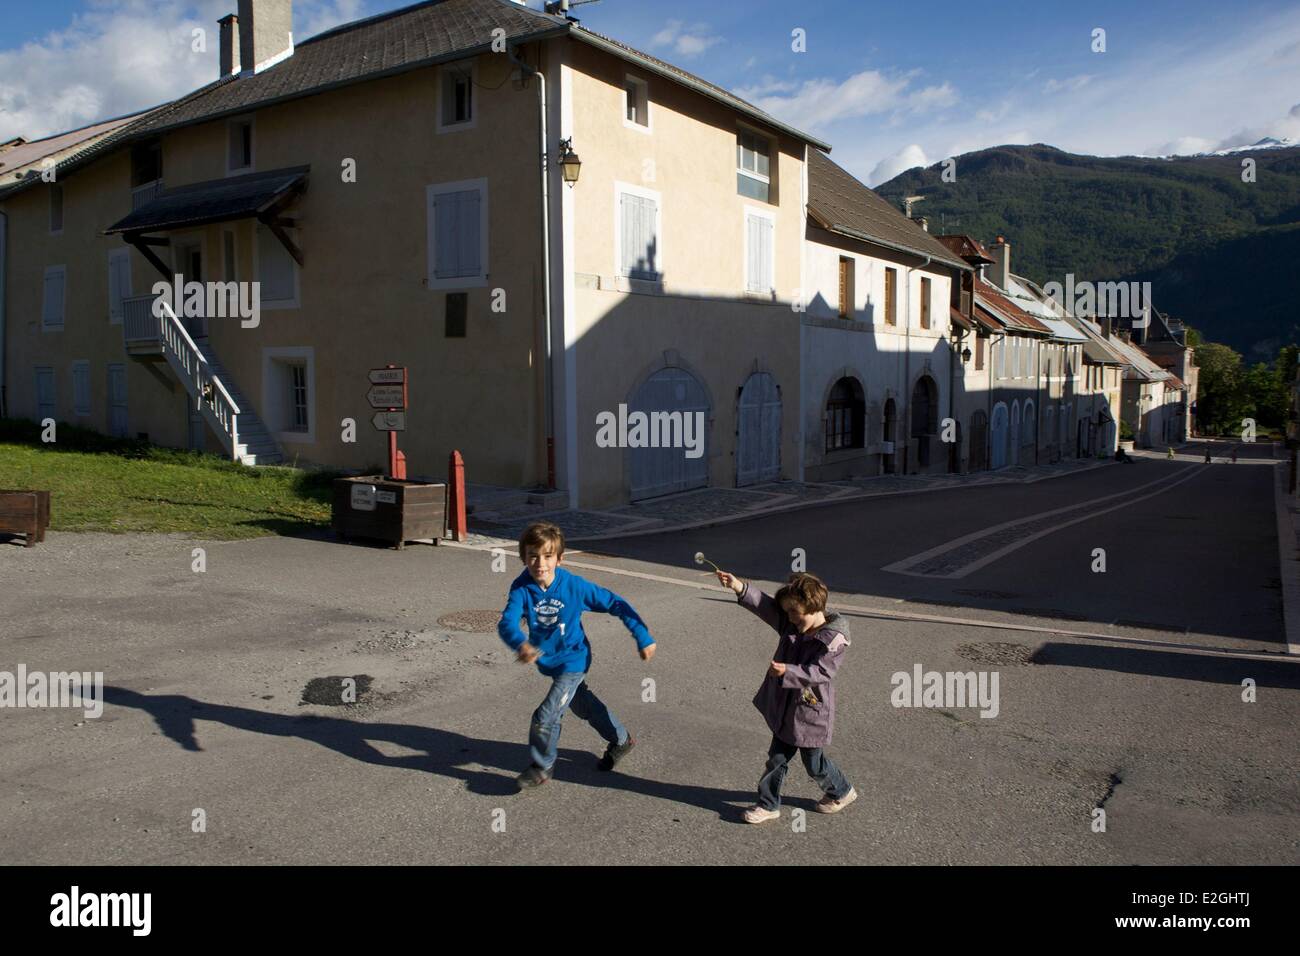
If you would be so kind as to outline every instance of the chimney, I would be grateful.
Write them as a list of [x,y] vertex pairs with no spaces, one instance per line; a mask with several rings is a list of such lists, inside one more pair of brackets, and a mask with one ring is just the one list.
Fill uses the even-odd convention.
[[1009,285],[1009,277],[1011,273],[1010,254],[1010,246],[1002,235],[997,237],[991,249],[991,256],[995,260],[991,268],[991,277],[994,284],[1005,291]]
[[928,219],[925,217],[914,217],[913,221],[915,221],[924,231],[928,232]]
[[239,60],[242,72],[260,72],[293,54],[292,21],[292,0],[238,0]]
[[238,43],[238,17],[234,14],[229,14],[219,20],[219,76],[223,77],[240,72],[240,63]]

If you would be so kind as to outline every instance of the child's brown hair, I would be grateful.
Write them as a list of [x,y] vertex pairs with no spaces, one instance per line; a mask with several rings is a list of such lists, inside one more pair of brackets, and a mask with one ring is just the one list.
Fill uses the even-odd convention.
[[825,610],[828,597],[828,590],[822,581],[813,574],[805,572],[797,572],[790,575],[788,582],[777,591],[774,599],[782,608],[787,600],[798,605],[804,614],[814,614]]
[[557,558],[563,555],[565,546],[564,535],[562,530],[558,526],[548,522],[535,522],[527,527],[522,534],[519,543],[519,554],[522,562],[527,563],[527,548],[532,547],[537,547],[540,553],[548,543],[554,545]]

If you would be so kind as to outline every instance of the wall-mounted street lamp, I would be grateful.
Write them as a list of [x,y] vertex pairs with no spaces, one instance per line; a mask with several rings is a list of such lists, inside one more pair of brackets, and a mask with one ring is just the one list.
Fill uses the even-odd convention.
[[571,187],[578,181],[581,165],[580,157],[572,150],[572,137],[559,141],[560,153],[558,159],[564,182]]
[[961,352],[961,356],[964,363],[968,363],[972,355],[971,349],[969,347],[965,347]]

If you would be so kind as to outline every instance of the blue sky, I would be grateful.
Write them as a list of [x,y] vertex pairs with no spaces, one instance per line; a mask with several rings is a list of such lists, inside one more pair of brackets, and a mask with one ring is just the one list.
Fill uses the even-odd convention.
[[[1250,143],[1266,135],[1300,139],[1300,4],[1275,2],[1179,0],[1061,3],[1054,0],[914,3],[828,2],[605,0],[573,9],[584,25],[638,47],[736,92],[777,116],[833,144],[836,160],[873,185],[912,165],[933,163],[959,153],[1007,142],[1046,142],[1071,151],[1106,155],[1183,153]],[[41,0],[0,21],[0,137],[45,135],[165,101],[215,76],[215,43],[201,56],[190,50],[191,31],[235,10],[237,0]],[[408,5],[398,0],[295,0],[295,37],[300,40],[332,25]],[[1092,52],[1092,30],[1106,30],[1106,52]],[[791,50],[794,29],[806,31],[806,53]]]

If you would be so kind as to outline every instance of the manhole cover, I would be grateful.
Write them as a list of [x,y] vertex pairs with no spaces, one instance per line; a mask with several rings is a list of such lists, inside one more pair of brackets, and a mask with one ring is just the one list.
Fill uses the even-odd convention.
[[332,676],[316,678],[309,681],[302,693],[302,703],[335,706],[351,705],[360,702],[370,689],[373,679],[370,675],[356,675],[352,676]]
[[956,651],[960,657],[976,663],[994,665],[1024,665],[1032,662],[1032,648],[1022,644],[1009,642],[984,642],[980,643],[968,643],[957,646]]
[[443,615],[437,619],[438,625],[445,628],[462,631],[487,633],[494,632],[501,617],[501,612],[493,610],[462,610]]

